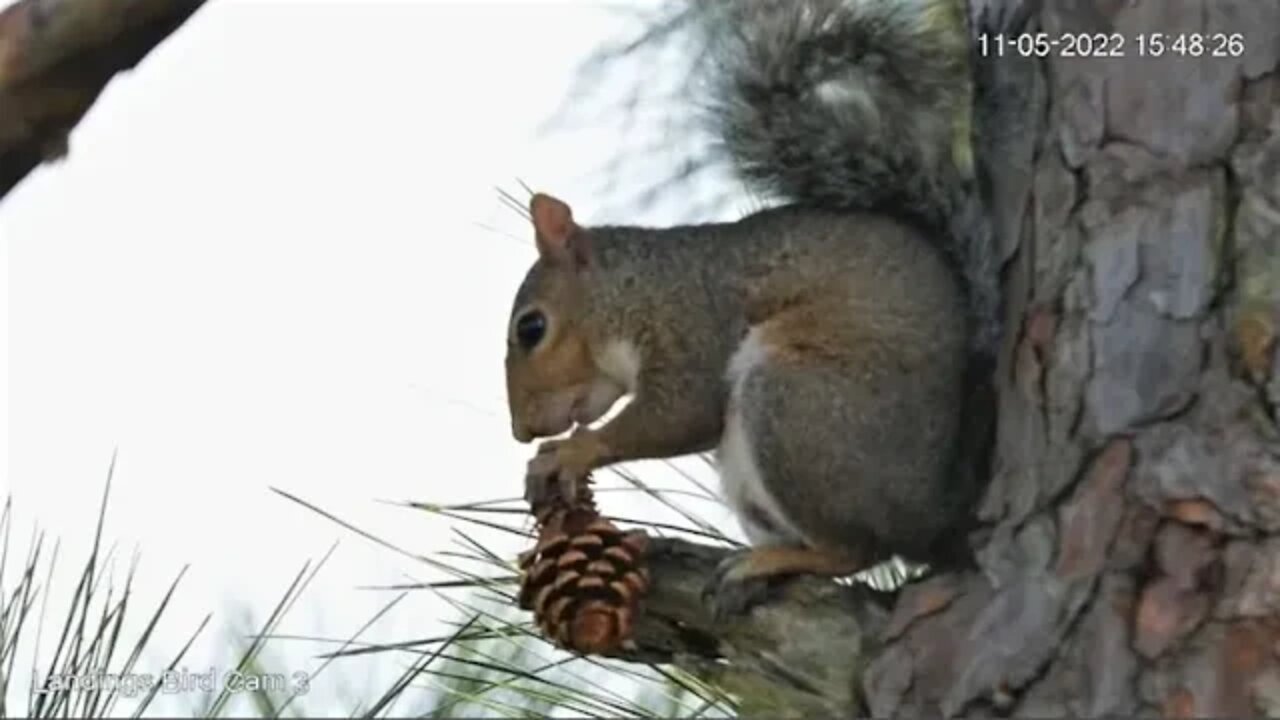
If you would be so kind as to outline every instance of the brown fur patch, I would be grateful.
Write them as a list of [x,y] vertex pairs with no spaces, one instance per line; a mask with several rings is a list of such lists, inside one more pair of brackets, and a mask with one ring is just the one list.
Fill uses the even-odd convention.
[[821,307],[811,303],[793,304],[756,325],[758,337],[770,359],[783,363],[796,364],[834,359],[848,352],[849,347],[838,332],[833,332],[833,323],[826,319]]

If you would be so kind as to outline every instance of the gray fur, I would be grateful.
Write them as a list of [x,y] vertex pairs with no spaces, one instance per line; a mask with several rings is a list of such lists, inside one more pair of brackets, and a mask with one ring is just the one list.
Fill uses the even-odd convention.
[[646,353],[636,407],[653,409],[644,431],[670,435],[670,442],[648,446],[703,450],[718,442],[729,397],[724,371],[748,328],[752,307],[778,297],[788,308],[815,306],[821,321],[803,341],[818,347],[799,365],[767,361],[749,375],[739,398],[767,488],[810,542],[832,548],[878,547],[914,559],[929,560],[931,543],[954,526],[974,498],[956,473],[968,329],[955,309],[964,296],[942,255],[916,229],[882,216],[786,206],[757,213],[737,222],[656,230],[604,227],[588,229],[594,260],[584,276],[583,321],[600,338],[632,336]]
[[960,413],[943,410],[959,407],[959,377],[943,364],[913,371],[891,364],[879,367],[869,376],[853,377],[840,371],[838,363],[803,368],[767,363],[753,370],[744,381],[739,399],[765,486],[789,521],[802,530],[809,544],[821,547],[869,551],[874,555],[897,554],[915,561],[932,561],[935,541],[954,528],[973,498],[965,496],[951,480]]
[[698,5],[708,46],[707,115],[713,133],[745,179],[767,197],[829,209],[842,208],[888,214],[919,225],[948,256],[965,280],[972,328],[971,347],[980,354],[992,356],[999,340],[1000,300],[995,242],[976,187],[968,135],[974,86],[965,16],[958,0],[751,0]]

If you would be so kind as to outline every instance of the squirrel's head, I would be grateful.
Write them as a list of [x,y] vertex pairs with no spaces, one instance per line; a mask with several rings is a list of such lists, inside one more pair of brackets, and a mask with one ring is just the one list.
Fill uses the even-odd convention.
[[589,424],[605,414],[626,391],[621,383],[600,371],[584,323],[587,300],[584,279],[591,270],[592,257],[590,233],[575,223],[569,205],[546,194],[535,194],[529,205],[539,255],[517,293],[507,331],[506,382],[513,437],[522,442],[563,433],[575,424]]

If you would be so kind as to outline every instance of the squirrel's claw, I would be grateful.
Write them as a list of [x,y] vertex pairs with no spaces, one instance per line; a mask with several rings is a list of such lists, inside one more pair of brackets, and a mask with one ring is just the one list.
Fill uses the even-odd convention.
[[722,622],[747,613],[751,609],[767,600],[774,585],[772,577],[751,575],[746,572],[750,563],[751,549],[743,549],[729,554],[718,564],[705,586],[702,594],[704,602],[709,605],[716,622]]

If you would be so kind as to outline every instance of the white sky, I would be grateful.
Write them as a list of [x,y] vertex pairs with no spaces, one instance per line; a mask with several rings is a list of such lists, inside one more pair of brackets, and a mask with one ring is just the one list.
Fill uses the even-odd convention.
[[[161,657],[173,652],[207,610],[217,615],[191,665],[209,661],[242,607],[265,616],[302,564],[342,538],[337,555],[299,605],[285,631],[340,637],[351,633],[390,598],[356,586],[441,577],[366,543],[266,490],[276,485],[422,554],[447,549],[450,526],[378,500],[452,502],[516,496],[529,448],[509,439],[500,366],[511,293],[534,255],[523,222],[497,200],[495,185],[519,192],[516,177],[563,196],[586,223],[605,202],[595,170],[618,149],[617,129],[607,123],[551,135],[536,132],[563,99],[577,62],[621,27],[626,16],[593,3],[466,3],[213,0],[133,72],[112,83],[72,136],[69,160],[37,171],[0,203],[0,244],[7,276],[8,414],[3,447],[20,557],[35,525],[63,540],[62,569],[53,596],[67,598],[86,553],[112,448],[120,450],[106,533],[125,559],[140,550],[139,604],[144,612],[183,564],[193,565],[155,648]],[[369,637],[406,639],[437,633],[442,604],[417,596]],[[312,667],[313,646],[274,646],[287,669]],[[676,215],[657,209],[607,220],[665,224]],[[342,712],[321,682],[308,706]]]

